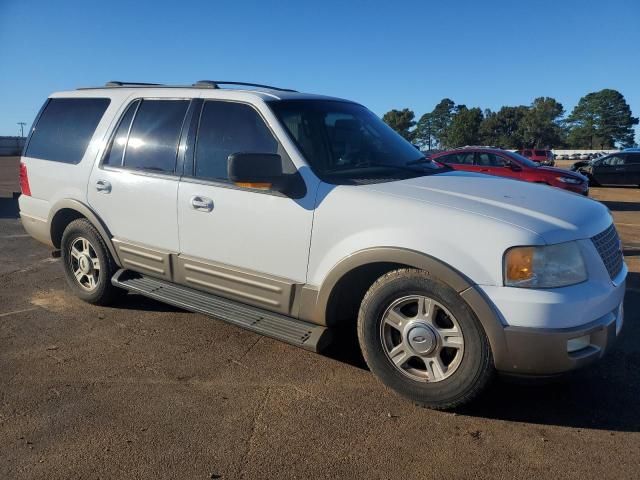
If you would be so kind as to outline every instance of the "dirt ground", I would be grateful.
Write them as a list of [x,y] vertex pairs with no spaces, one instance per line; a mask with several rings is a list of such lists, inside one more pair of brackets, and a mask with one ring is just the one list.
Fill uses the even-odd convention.
[[593,189],[592,196],[609,205],[623,239],[629,274],[625,306],[626,318],[622,337],[604,361],[557,382],[541,384],[497,380],[480,400],[462,412],[445,413],[419,409],[385,389],[365,367],[355,345],[347,340],[319,356],[203,316],[186,312],[130,294],[117,307],[103,308],[81,303],[66,290],[59,261],[50,258],[48,250],[27,237],[18,221],[16,200],[0,199],[0,479],[208,479],[363,478],[370,479],[465,478],[520,479],[524,478],[627,479],[640,477],[640,188]]

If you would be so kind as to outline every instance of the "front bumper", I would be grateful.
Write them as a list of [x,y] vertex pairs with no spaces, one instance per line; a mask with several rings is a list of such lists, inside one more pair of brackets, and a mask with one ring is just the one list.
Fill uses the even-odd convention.
[[624,314],[622,303],[617,308],[598,319],[586,325],[572,328],[554,329],[515,327],[504,327],[505,342],[507,353],[501,356],[501,364],[495,366],[499,371],[512,374],[529,375],[553,375],[576,369],[587,365],[601,358],[614,343],[622,327]]

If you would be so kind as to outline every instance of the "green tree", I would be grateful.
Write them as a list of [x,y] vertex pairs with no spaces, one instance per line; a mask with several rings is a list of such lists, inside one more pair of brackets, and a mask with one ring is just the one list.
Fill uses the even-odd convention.
[[407,108],[400,110],[394,109],[384,114],[383,121],[389,125],[393,129],[407,140],[412,142],[413,138],[413,132],[410,130],[417,124],[414,120],[415,116],[414,112]]
[[456,107],[457,111],[453,117],[450,125],[446,130],[446,146],[450,148],[478,144],[480,143],[480,127],[483,120],[483,114],[480,108],[474,108],[468,109],[465,105]]
[[417,123],[414,133],[413,141],[422,149],[432,150],[437,143],[436,132],[433,119],[434,119],[432,112],[424,113]]
[[486,145],[496,146],[502,148],[520,148],[524,142],[521,124],[524,117],[528,111],[528,107],[524,106],[504,106],[497,112],[486,111],[484,119],[480,127],[480,134],[481,142]]
[[456,111],[455,103],[450,98],[443,98],[434,108],[434,110],[430,113],[433,130],[433,136],[435,143],[433,146],[442,148],[447,145],[447,141],[446,137],[447,131],[451,123]]
[[561,119],[564,113],[564,109],[562,105],[554,99],[550,97],[540,97],[535,99],[524,115],[521,119],[519,133],[522,138],[522,146],[537,148],[542,148],[559,146],[564,143],[564,133]]
[[569,129],[568,136],[568,143],[573,148],[592,148],[596,147],[601,149],[614,148],[617,144],[623,147],[634,145],[634,133],[633,126],[638,124],[638,118],[633,117],[629,106],[621,93],[611,89],[605,89],[598,92],[592,92],[581,98],[578,104],[567,119]]

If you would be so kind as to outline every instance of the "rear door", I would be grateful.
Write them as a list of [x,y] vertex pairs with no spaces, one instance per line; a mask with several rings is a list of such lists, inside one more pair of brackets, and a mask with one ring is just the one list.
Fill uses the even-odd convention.
[[171,275],[168,255],[179,252],[179,244],[176,205],[178,186],[178,156],[183,126],[190,104],[190,99],[175,99],[141,98],[131,102],[123,113],[102,159],[92,172],[88,187],[88,198],[91,206],[106,224],[114,238],[114,243],[125,268],[169,279]]

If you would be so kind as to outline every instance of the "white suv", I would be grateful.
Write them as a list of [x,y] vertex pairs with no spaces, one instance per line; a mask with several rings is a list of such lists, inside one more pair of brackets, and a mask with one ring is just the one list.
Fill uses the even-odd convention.
[[523,375],[553,375],[583,366],[603,356],[621,329],[626,275],[619,239],[607,209],[598,202],[550,187],[449,169],[429,160],[362,105],[349,101],[245,83],[219,89],[222,82],[206,82],[180,87],[112,82],[106,86],[52,94],[35,120],[22,158],[20,210],[24,227],[34,237],[60,251],[69,287],[83,300],[104,305],[126,290],[216,317],[317,352],[329,342],[329,334],[356,324],[360,346],[371,371],[391,388],[419,404],[435,408],[452,408],[473,399],[487,384],[495,371]]

